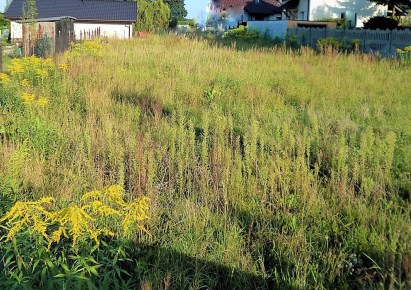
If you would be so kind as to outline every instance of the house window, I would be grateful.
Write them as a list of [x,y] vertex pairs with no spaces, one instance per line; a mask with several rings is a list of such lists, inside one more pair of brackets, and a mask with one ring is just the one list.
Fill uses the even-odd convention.
[[301,13],[301,20],[305,20],[304,16],[305,12],[303,11],[301,11],[300,15]]

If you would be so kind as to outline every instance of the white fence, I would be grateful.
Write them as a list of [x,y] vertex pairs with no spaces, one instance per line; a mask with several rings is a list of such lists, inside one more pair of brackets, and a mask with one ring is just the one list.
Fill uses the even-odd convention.
[[295,35],[297,39],[298,44],[305,45],[312,47],[317,47],[318,43],[318,40],[331,37],[349,42],[353,40],[358,40],[361,45],[360,49],[364,52],[368,53],[370,52],[377,53],[377,52],[384,56],[389,56],[396,55],[396,48],[403,48],[411,45],[411,30],[347,30],[335,29],[313,28],[288,28],[287,33],[288,37]]

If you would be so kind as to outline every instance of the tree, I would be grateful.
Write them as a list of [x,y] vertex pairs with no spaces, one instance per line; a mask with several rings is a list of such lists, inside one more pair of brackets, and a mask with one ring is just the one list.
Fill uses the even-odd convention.
[[35,0],[27,0],[23,2],[22,12],[22,16],[23,24],[23,50],[25,57],[30,50],[34,54],[34,42],[32,38],[36,33],[36,25],[38,13]]
[[170,9],[167,4],[166,4],[161,0],[151,0],[153,1],[145,0],[137,0],[138,6],[138,12],[136,26],[136,31],[145,31],[149,32],[158,31],[167,28],[169,24],[170,18]]
[[395,19],[387,18],[383,16],[376,16],[371,18],[366,22],[364,24],[364,29],[371,29],[376,30],[374,29],[379,29],[383,30],[390,29],[390,30],[398,28],[398,23]]
[[411,1],[409,0],[371,0],[371,2],[375,2],[376,4],[383,5],[406,5],[410,6],[411,5]]
[[0,27],[2,28],[6,28],[4,27],[10,28],[10,20],[9,20],[5,18],[3,13],[0,13]]
[[187,10],[185,9],[185,5],[184,0],[164,0],[165,3],[170,7],[171,13],[171,20],[174,21],[183,20],[187,15]]
[[[372,0],[370,1],[380,5],[388,5],[388,7],[398,6],[403,8],[408,9],[411,7],[411,0]],[[393,12],[391,16],[393,18],[395,18],[395,12],[393,9]]]

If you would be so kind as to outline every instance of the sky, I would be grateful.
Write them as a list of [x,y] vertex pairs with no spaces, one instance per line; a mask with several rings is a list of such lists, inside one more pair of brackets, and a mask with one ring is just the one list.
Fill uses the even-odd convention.
[[[198,18],[204,17],[207,4],[209,3],[209,0],[185,0],[185,6],[188,13],[187,18],[193,18],[199,21],[202,20]],[[0,0],[1,1],[6,1],[4,0]]]
[[[6,0],[0,0],[0,12],[4,12],[4,8],[6,4]],[[191,1],[193,0],[189,0]]]
[[[204,17],[207,4],[208,4],[209,0],[185,0],[185,6],[188,12],[188,18],[193,18],[199,21],[200,21],[202,17]],[[0,12],[3,12],[6,2],[6,0],[0,0]]]

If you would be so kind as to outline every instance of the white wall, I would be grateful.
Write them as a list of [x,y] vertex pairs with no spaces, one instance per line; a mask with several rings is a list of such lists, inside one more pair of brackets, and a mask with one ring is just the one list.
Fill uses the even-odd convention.
[[261,33],[261,34],[268,33],[268,35],[272,38],[279,37],[284,39],[286,37],[287,31],[287,20],[281,20],[277,21],[248,21],[247,24],[247,28],[250,29],[255,29]]
[[355,1],[349,0],[301,0],[299,6],[299,19],[301,19],[301,11],[305,11],[305,18],[307,17],[308,3],[310,8],[309,15],[309,20],[317,20],[323,18],[340,18],[341,14],[348,12],[357,13],[357,27],[362,27],[364,22],[373,16],[382,15],[387,15],[387,6],[377,5],[373,3],[368,0],[359,0]]
[[132,37],[133,33],[132,29],[132,25],[120,24],[112,24],[90,23],[86,23],[74,22],[74,27],[76,39],[80,39],[81,33],[84,33],[84,29],[87,33],[90,30],[94,30],[100,27],[101,36],[116,37],[121,39],[125,39]]
[[11,21],[11,26],[10,30],[11,34],[11,39],[20,39],[20,41],[23,37],[22,23],[18,23],[14,21]]

